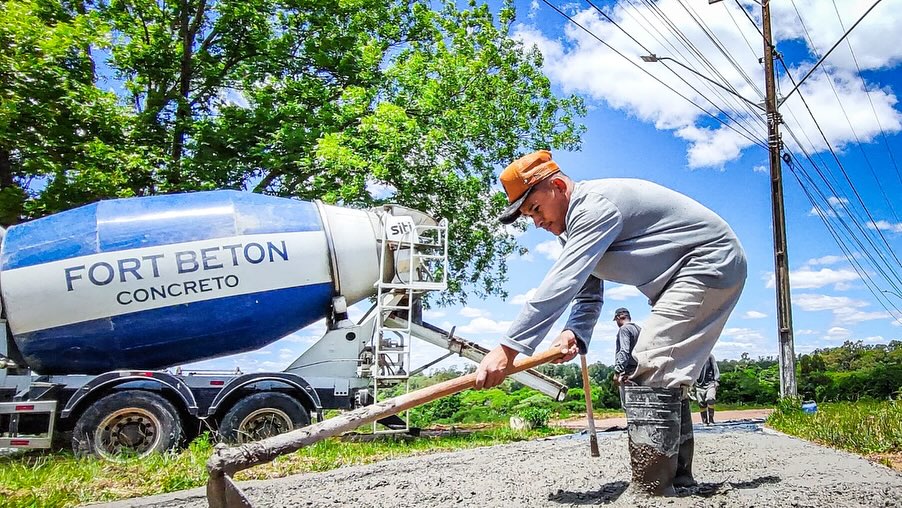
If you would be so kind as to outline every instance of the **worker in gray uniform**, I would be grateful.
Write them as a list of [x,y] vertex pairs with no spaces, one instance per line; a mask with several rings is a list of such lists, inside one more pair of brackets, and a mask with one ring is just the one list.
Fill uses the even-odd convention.
[[616,337],[615,348],[614,370],[615,382],[620,387],[621,405],[624,401],[624,392],[623,388],[624,384],[628,382],[629,374],[635,370],[637,363],[632,353],[638,339],[641,329],[640,327],[631,321],[631,316],[628,309],[622,307],[615,310],[613,321],[618,325],[618,332]]
[[[564,174],[547,150],[541,150],[515,160],[499,176],[510,203],[499,220],[507,225],[523,214],[537,226],[557,236],[563,247],[561,254],[501,340],[501,344],[486,355],[477,370],[477,388],[490,388],[503,382],[506,371],[519,353],[532,354],[571,302],[569,320],[550,346],[564,353],[560,361],[568,361],[587,349],[603,303],[603,279],[637,287],[653,305],[632,353],[638,365],[628,378],[635,384],[624,388],[633,479],[631,489],[652,495],[674,495],[674,486],[695,485],[691,469],[694,444],[688,394],[740,296],[747,274],[745,254],[734,232],[722,218],[692,199],[654,183],[637,179],[602,179],[576,182]],[[663,419],[647,414],[649,406],[668,418]]]
[[705,363],[697,379],[695,387],[695,397],[700,409],[702,422],[707,425],[714,423],[714,406],[716,402],[716,391],[719,384],[720,372],[713,354],[711,354]]

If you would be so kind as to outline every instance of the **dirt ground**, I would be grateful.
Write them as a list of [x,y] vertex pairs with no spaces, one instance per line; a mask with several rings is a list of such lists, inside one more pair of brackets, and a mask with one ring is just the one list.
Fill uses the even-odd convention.
[[[804,507],[902,507],[902,474],[857,456],[826,448],[760,428],[760,424],[738,423],[696,428],[695,474],[701,486],[679,492],[679,497],[662,499],[636,499],[627,491],[630,475],[625,432],[599,433],[601,457],[591,458],[586,434],[393,460],[362,466],[348,467],[322,473],[298,475],[275,480],[243,482],[239,484],[256,507],[332,507],[345,506],[378,507],[418,506],[437,507],[570,507],[592,505],[638,508],[657,506],[676,507],[714,506],[719,507],[783,506]],[[184,492],[111,504],[107,507],[207,507],[203,488]]]

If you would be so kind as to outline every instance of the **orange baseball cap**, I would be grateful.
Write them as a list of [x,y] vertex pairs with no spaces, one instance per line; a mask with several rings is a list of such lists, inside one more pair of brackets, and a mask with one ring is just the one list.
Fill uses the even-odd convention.
[[521,215],[520,208],[531,191],[537,184],[560,171],[559,166],[552,159],[551,151],[546,150],[540,150],[519,158],[504,169],[499,178],[509,199],[509,205],[498,219],[504,224],[509,224],[513,222]]

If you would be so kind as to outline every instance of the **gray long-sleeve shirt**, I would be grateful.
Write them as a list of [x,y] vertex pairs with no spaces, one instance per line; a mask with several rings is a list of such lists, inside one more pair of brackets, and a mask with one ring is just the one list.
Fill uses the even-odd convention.
[[618,329],[617,337],[615,347],[615,352],[614,371],[618,373],[632,373],[637,366],[637,362],[632,355],[632,351],[635,346],[641,330],[636,324],[630,322],[625,324]]
[[579,340],[581,350],[587,348],[602,305],[603,280],[635,286],[653,303],[675,277],[694,279],[711,288],[729,288],[746,278],[746,260],[741,244],[727,223],[712,211],[684,195],[651,182],[637,179],[600,179],[575,183],[566,217],[566,231],[559,238],[563,245],[563,251],[531,298],[524,306],[500,343],[523,353],[532,354],[570,303],[574,304],[565,329],[571,330]]

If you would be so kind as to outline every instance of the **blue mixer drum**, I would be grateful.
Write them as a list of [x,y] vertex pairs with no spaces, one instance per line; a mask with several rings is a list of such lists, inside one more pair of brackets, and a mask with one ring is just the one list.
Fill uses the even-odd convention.
[[328,315],[333,296],[343,295],[349,305],[370,296],[379,274],[378,241],[382,229],[375,213],[236,191],[215,191],[103,201],[9,228],[0,248],[0,285],[6,316],[16,345],[32,370],[42,374],[94,374],[117,369],[157,369],[214,357],[257,349]]

